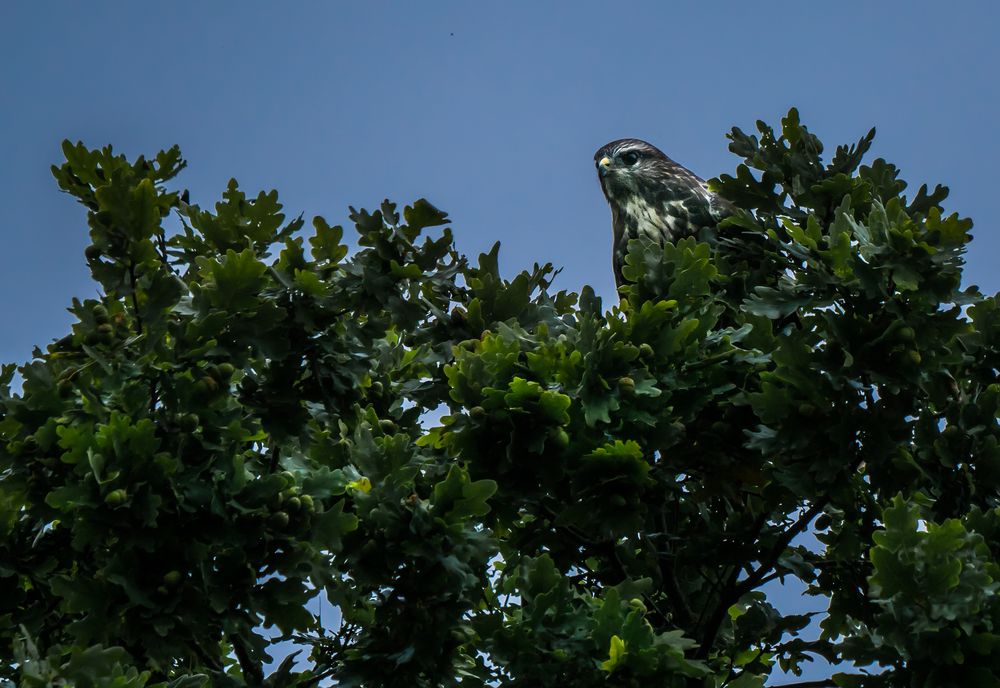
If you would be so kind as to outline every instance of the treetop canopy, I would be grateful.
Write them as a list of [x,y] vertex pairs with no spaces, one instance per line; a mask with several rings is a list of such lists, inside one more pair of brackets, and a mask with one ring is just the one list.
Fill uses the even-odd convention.
[[[549,263],[505,279],[497,269],[498,245],[472,263],[456,251],[446,215],[426,201],[350,212],[357,250],[348,250],[343,227],[286,217],[275,192],[248,195],[232,180],[213,210],[196,207],[172,183],[185,164],[177,147],[137,160],[67,142],[55,178],[85,207],[91,240],[85,257],[103,296],[72,303],[72,332],[0,375],[0,673],[18,685],[139,686],[697,686],[753,688],[784,669],[788,683],[815,657],[833,662],[829,686],[1000,686],[1000,568],[999,311],[996,300],[961,282],[970,221],[944,211],[947,189],[922,187],[910,197],[894,165],[880,159],[862,165],[875,131],[823,158],[823,146],[791,110],[777,131],[760,121],[753,136],[733,128],[730,148],[744,163],[711,184],[740,210],[709,234],[661,246],[636,240],[628,247],[621,301],[606,308],[590,288],[554,292]],[[823,615],[790,614],[775,601],[773,580],[798,581]],[[305,651],[268,670],[274,640],[295,640]],[[315,613],[318,598],[336,606],[335,621]],[[183,230],[168,236],[162,221],[175,212]]]

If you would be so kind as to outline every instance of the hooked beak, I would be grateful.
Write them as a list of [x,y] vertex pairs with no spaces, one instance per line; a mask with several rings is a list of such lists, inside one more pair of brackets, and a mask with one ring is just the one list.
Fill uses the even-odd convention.
[[599,176],[603,177],[607,176],[610,172],[611,166],[611,161],[609,157],[605,156],[597,163],[597,168]]

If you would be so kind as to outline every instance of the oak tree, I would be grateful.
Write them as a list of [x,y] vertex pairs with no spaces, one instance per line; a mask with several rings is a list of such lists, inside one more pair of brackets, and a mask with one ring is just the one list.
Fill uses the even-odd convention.
[[[793,677],[815,656],[834,664],[828,686],[1000,686],[1000,510],[1000,307],[960,279],[971,222],[944,211],[944,187],[908,194],[895,166],[879,158],[862,165],[874,132],[830,155],[792,110],[776,130],[760,121],[753,136],[733,128],[729,147],[744,162],[711,183],[740,210],[713,233],[660,246],[634,240],[628,250],[620,302],[604,305],[591,288],[555,292],[549,263],[505,279],[498,269],[498,247],[471,262],[456,251],[446,215],[425,201],[351,212],[352,251],[340,226],[286,217],[274,191],[248,196],[233,180],[213,209],[193,205],[173,181],[185,165],[177,148],[136,160],[67,142],[55,178],[85,209],[91,238],[85,256],[101,297],[72,301],[73,329],[21,366],[3,366],[0,390],[0,677],[22,686],[441,686],[762,686],[779,666]],[[817,617],[784,611],[770,582],[796,581],[828,611]],[[290,640],[303,648],[270,671],[275,642]],[[309,605],[321,597],[338,609],[333,623]]]

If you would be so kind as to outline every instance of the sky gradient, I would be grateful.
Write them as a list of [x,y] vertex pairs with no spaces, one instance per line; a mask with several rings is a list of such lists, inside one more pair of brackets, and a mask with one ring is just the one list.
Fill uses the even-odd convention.
[[592,152],[612,138],[644,137],[705,178],[732,171],[738,163],[723,135],[734,125],[750,131],[758,118],[775,124],[791,105],[799,108],[803,121],[829,145],[855,141],[873,125],[879,129],[872,153],[900,166],[913,191],[922,183],[945,183],[953,192],[945,207],[976,220],[966,281],[992,294],[1000,289],[1000,273],[994,266],[1000,244],[991,215],[997,194],[989,170],[1000,155],[997,135],[1000,3],[960,2],[944,10],[933,2],[794,2],[354,3],[142,3],[122,2],[5,3],[0,10],[0,224],[2,228],[0,361],[25,361],[31,350],[67,333],[69,300],[95,295],[83,257],[87,231],[83,209],[58,191],[48,166],[61,160],[60,143],[65,137],[137,156],[178,143],[190,165],[177,181],[197,204],[212,205],[233,176],[249,194],[276,187],[290,216],[323,214],[331,223],[346,223],[347,205],[374,208],[385,196],[402,204],[423,196],[451,214],[458,248],[472,256],[501,240],[501,267],[507,276],[538,261],[565,268],[555,287],[576,290],[588,282],[607,300],[614,294],[610,260],[610,216],[596,180]]
[[749,130],[757,118],[773,123],[794,104],[807,125],[831,147],[879,127],[873,153],[898,164],[911,184],[944,182],[953,190],[947,206],[977,220],[968,279],[992,293],[1000,289],[1000,275],[992,268],[999,244],[989,216],[996,193],[987,172],[1000,153],[994,130],[1000,111],[995,71],[1000,62],[1000,45],[994,38],[1000,4],[965,2],[941,12],[931,2],[837,3],[836,9],[803,3],[544,3],[493,5],[482,3],[239,3],[5,3],[0,12],[0,127],[4,163],[0,168],[0,286],[5,294],[0,360],[24,360],[32,347],[66,333],[68,299],[93,293],[81,251],[88,242],[83,210],[57,191],[48,166],[59,161],[64,137],[98,147],[110,143],[131,157],[179,143],[190,165],[178,180],[202,206],[216,202],[231,176],[248,191],[277,188],[290,214],[323,215],[332,222],[345,222],[348,206],[373,207],[386,197],[404,203],[423,196],[452,214],[459,249],[473,256],[499,239],[507,275],[538,260],[565,268],[556,286],[573,290],[588,282],[607,298],[614,293],[610,264],[610,217],[593,170],[592,154],[602,143],[625,136],[645,138],[705,178],[732,171],[737,163],[723,136],[733,124]]

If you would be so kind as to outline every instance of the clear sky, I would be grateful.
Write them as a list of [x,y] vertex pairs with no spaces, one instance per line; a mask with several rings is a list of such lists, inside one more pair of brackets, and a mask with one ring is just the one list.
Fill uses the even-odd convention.
[[757,118],[773,123],[792,105],[830,148],[879,127],[873,153],[899,165],[913,192],[920,183],[946,183],[953,191],[947,206],[976,220],[966,281],[990,293],[1000,290],[1000,272],[994,267],[1000,244],[991,214],[997,193],[989,171],[1000,157],[998,89],[1000,2],[931,2],[506,2],[93,2],[4,2],[0,8],[0,294],[0,361],[24,361],[32,348],[67,333],[69,299],[95,294],[81,253],[88,242],[83,210],[58,191],[48,167],[59,160],[64,137],[98,146],[110,143],[132,157],[178,143],[190,164],[179,181],[202,206],[214,203],[232,176],[249,192],[276,187],[290,214],[321,215],[344,224],[348,206],[373,207],[386,197],[404,203],[423,196],[452,214],[459,250],[474,255],[501,240],[502,267],[508,275],[537,261],[565,267],[556,287],[575,290],[587,282],[608,299],[614,294],[610,260],[610,216],[596,180],[592,154],[615,137],[644,137],[705,178],[734,170],[738,160],[728,152],[724,135],[733,124],[749,130]]
[[0,361],[25,360],[32,346],[66,334],[68,299],[93,293],[81,251],[88,242],[83,210],[58,191],[47,168],[59,159],[63,137],[136,155],[179,143],[190,165],[179,180],[198,204],[212,204],[233,175],[247,191],[277,187],[290,213],[322,214],[332,222],[345,222],[348,204],[370,208],[387,196],[402,203],[424,196],[452,214],[459,249],[473,255],[501,240],[503,269],[509,274],[538,260],[566,268],[556,285],[573,290],[588,282],[608,298],[614,293],[610,262],[610,218],[593,171],[592,153],[604,142],[626,136],[644,137],[704,177],[732,171],[737,163],[723,135],[734,124],[750,130],[756,118],[774,122],[792,105],[829,145],[855,139],[874,125],[880,129],[873,152],[899,164],[911,184],[943,182],[953,188],[948,206],[978,221],[970,251],[970,280],[992,293],[1000,289],[1000,275],[993,267],[999,244],[990,215],[997,194],[989,172],[1000,153],[997,135],[1000,4],[909,2],[508,2],[291,2],[7,2],[0,7],[0,226],[3,232],[0,254]]

